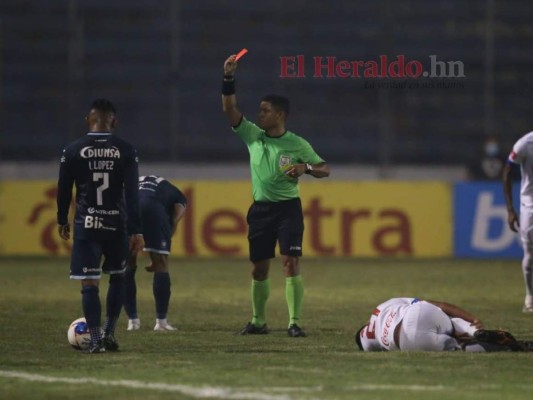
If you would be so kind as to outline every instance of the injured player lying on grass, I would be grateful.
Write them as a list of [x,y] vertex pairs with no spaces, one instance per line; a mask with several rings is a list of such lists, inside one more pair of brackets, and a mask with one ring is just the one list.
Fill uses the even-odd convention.
[[393,298],[377,306],[374,310],[368,322],[359,329],[355,335],[355,340],[359,349],[365,351],[448,351],[463,350],[469,352],[521,351],[533,351],[533,342],[527,341],[517,341],[510,332],[499,330],[487,330],[478,318],[466,311],[450,303],[412,298]]

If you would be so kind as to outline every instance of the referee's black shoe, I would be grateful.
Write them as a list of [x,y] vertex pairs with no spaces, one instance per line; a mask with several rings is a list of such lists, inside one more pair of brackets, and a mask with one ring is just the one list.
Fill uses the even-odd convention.
[[296,324],[291,324],[288,329],[288,335],[291,337],[305,337],[307,336],[305,332]]
[[266,323],[260,326],[253,325],[251,322],[248,322],[246,326],[238,333],[241,335],[249,335],[264,334],[268,334],[269,332],[268,328],[266,324]]

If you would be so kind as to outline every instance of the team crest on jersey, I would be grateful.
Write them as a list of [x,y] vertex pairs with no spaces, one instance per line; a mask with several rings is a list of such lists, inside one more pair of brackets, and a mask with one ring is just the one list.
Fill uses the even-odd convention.
[[291,157],[289,156],[281,155],[279,161],[279,167],[283,168],[291,165]]

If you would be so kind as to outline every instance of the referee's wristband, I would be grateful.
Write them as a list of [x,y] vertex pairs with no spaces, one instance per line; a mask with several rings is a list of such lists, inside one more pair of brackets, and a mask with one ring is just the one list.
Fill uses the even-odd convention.
[[307,163],[304,165],[306,165],[306,169],[304,173],[307,174],[311,174],[313,170],[313,168],[311,164]]
[[229,75],[224,75],[224,78],[222,84],[222,94],[226,96],[229,96],[235,94],[235,80],[233,76]]

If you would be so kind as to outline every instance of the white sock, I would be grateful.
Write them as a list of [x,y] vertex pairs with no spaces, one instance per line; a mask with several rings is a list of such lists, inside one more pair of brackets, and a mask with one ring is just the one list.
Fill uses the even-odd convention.
[[532,250],[528,247],[525,251],[524,256],[522,260],[522,270],[525,283],[526,290],[526,294],[533,297],[533,257]]
[[164,319],[156,319],[156,323],[162,326],[168,325],[167,319],[166,318]]
[[471,326],[471,323],[463,319],[459,318],[451,318],[452,324],[457,335],[461,335],[466,334],[472,337],[477,330],[479,329],[474,326]]

